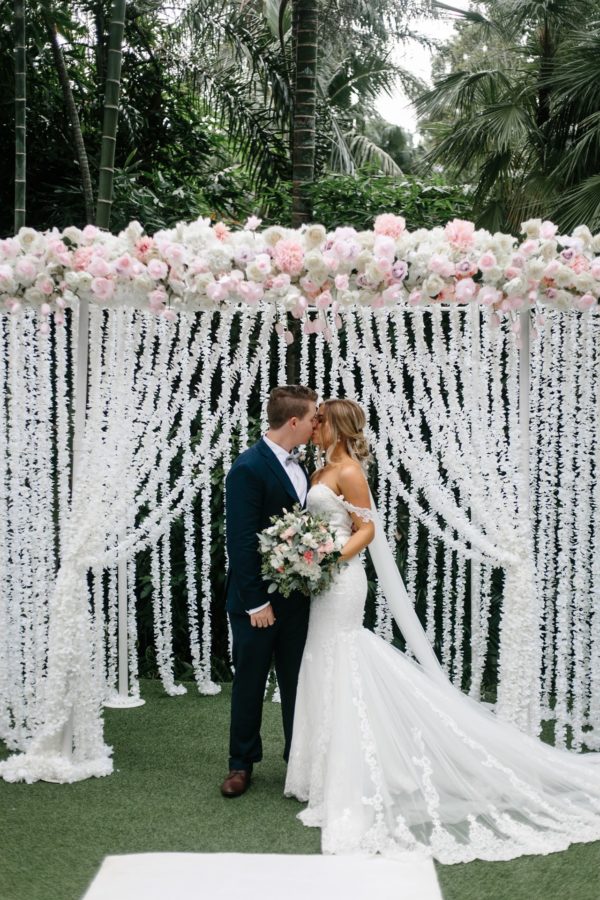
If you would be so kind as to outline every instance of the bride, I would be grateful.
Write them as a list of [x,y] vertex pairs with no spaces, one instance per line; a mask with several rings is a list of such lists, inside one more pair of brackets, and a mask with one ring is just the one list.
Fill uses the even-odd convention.
[[[596,754],[580,756],[548,746],[498,719],[490,711],[453,687],[444,675],[418,623],[380,526],[363,470],[369,459],[363,409],[353,400],[334,399],[320,405],[313,440],[325,453],[326,464],[315,473],[307,500],[309,510],[324,515],[346,541],[341,556],[346,561],[330,588],[312,598],[308,635],[300,672],[285,793],[309,804],[298,816],[305,825],[321,827],[323,852],[398,855],[418,850],[446,864],[479,860],[506,860],[525,854],[545,854],[567,848],[571,843],[600,840],[600,768]],[[359,553],[368,545],[382,589],[418,663],[361,626],[368,582]]]

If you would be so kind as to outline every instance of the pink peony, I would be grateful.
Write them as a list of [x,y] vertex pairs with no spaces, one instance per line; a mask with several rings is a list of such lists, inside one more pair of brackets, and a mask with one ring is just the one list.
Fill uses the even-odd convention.
[[406,223],[404,218],[390,213],[385,213],[376,217],[374,224],[374,232],[379,235],[385,235],[394,239],[398,239],[406,229]]
[[590,263],[588,259],[583,255],[579,254],[570,262],[570,268],[577,274],[581,274],[584,272],[589,271],[590,267]]
[[291,276],[296,276],[300,274],[303,268],[304,256],[304,252],[300,242],[292,238],[279,240],[275,246],[274,251],[274,257],[276,264],[281,271],[287,273]]
[[473,245],[475,237],[474,235],[475,227],[473,222],[458,219],[454,219],[445,226],[445,234],[447,239],[451,245],[458,249],[465,250]]
[[154,238],[143,236],[136,241],[135,246],[135,252],[137,257],[143,261],[154,246]]
[[114,292],[114,284],[110,279],[103,277],[96,277],[92,280],[91,287],[92,291],[99,299],[104,300],[110,299]]
[[72,266],[75,271],[84,271],[92,258],[94,251],[93,247],[79,247],[74,252],[72,260]]
[[213,228],[213,232],[218,240],[223,242],[227,240],[230,234],[230,230],[226,224],[222,222],[217,222]]

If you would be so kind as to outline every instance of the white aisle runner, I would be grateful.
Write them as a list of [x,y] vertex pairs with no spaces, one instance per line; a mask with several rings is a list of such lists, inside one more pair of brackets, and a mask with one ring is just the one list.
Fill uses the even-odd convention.
[[229,900],[241,892],[245,900],[337,900],[442,900],[432,860],[409,854],[398,860],[375,857],[266,854],[223,854],[153,853],[106,857],[83,900],[130,900],[137,897],[153,900]]

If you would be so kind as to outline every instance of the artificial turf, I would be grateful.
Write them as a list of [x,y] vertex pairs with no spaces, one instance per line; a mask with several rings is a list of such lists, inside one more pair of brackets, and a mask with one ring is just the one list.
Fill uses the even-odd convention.
[[[129,710],[105,709],[106,739],[114,748],[115,774],[70,785],[0,783],[0,900],[79,900],[107,854],[149,852],[319,853],[319,831],[306,828],[295,818],[302,805],[282,795],[284,772],[279,705],[265,703],[263,734],[265,755],[255,772],[252,787],[243,797],[228,801],[220,796],[219,785],[226,771],[229,706],[229,685],[216,697],[199,697],[191,683],[184,697],[168,698],[158,682],[142,681],[142,693],[147,705]],[[445,900],[600,900],[600,843],[574,846],[565,852],[544,857],[527,857],[507,863],[482,863],[436,868]],[[8,755],[0,742],[0,759]],[[402,899],[402,885],[398,885],[398,899]]]

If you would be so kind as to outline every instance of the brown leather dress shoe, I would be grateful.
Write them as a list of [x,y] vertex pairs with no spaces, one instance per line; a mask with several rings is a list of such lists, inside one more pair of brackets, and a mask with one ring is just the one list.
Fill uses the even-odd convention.
[[246,791],[249,786],[251,778],[251,773],[246,770],[231,770],[221,786],[221,792],[223,796],[228,798],[240,796]]

